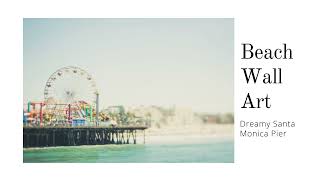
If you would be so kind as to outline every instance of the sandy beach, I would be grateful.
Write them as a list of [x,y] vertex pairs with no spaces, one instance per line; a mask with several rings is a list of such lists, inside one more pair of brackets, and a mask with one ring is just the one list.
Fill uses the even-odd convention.
[[[178,127],[167,127],[159,129],[157,128],[150,128],[145,131],[145,143],[150,144],[164,144],[179,143],[183,144],[190,143],[194,144],[195,143],[202,143],[210,141],[214,141],[233,140],[234,136],[234,124],[213,124],[211,125],[198,125]],[[137,134],[138,142],[143,142],[143,131],[142,133]]]

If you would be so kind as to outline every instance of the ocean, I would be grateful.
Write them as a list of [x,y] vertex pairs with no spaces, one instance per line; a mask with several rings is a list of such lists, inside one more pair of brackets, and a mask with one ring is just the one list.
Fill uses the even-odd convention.
[[223,139],[225,140],[202,141],[198,143],[156,143],[116,145],[105,145],[83,146],[54,147],[46,148],[39,148],[23,149],[23,159],[24,163],[48,163],[52,162],[61,163],[234,163],[234,143],[233,139]]

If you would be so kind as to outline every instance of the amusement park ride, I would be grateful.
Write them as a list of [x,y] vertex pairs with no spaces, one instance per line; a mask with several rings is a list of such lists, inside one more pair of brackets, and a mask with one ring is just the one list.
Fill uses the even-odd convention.
[[72,66],[68,66],[57,70],[50,76],[45,85],[44,92],[44,102],[28,102],[24,108],[24,124],[30,126],[68,126],[91,125],[97,125],[99,121],[109,119],[106,117],[99,117],[99,95],[96,84],[91,75],[84,70],[80,68]]
[[23,147],[38,147],[61,146],[93,145],[104,144],[129,144],[130,142],[137,143],[137,131],[143,131],[143,138],[145,134],[144,132],[148,127],[132,123],[128,124],[128,114],[126,114],[122,106],[115,106],[99,111],[99,94],[92,76],[82,69],[73,66],[70,66],[59,69],[50,76],[45,85],[44,92],[44,100],[40,102],[27,102],[24,106],[23,123],[24,121],[23,134]]

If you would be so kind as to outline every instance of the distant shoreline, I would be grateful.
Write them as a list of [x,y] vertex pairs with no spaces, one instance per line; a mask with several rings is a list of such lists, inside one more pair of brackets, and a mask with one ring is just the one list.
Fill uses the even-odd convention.
[[[146,144],[161,143],[161,144],[170,143],[178,143],[176,144],[185,143],[198,143],[211,141],[230,140],[234,140],[234,124],[212,124],[208,125],[197,125],[176,127],[170,127],[159,129],[150,128],[145,131],[145,140]],[[138,142],[143,142],[143,131],[142,133],[137,134]]]

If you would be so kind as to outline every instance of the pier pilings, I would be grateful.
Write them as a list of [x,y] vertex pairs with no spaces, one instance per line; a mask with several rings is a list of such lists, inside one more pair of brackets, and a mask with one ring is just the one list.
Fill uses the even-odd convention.
[[23,127],[23,148],[34,147],[39,147],[62,146],[71,146],[88,145],[111,144],[131,144],[129,143],[137,144],[137,131],[145,131],[146,127]]

